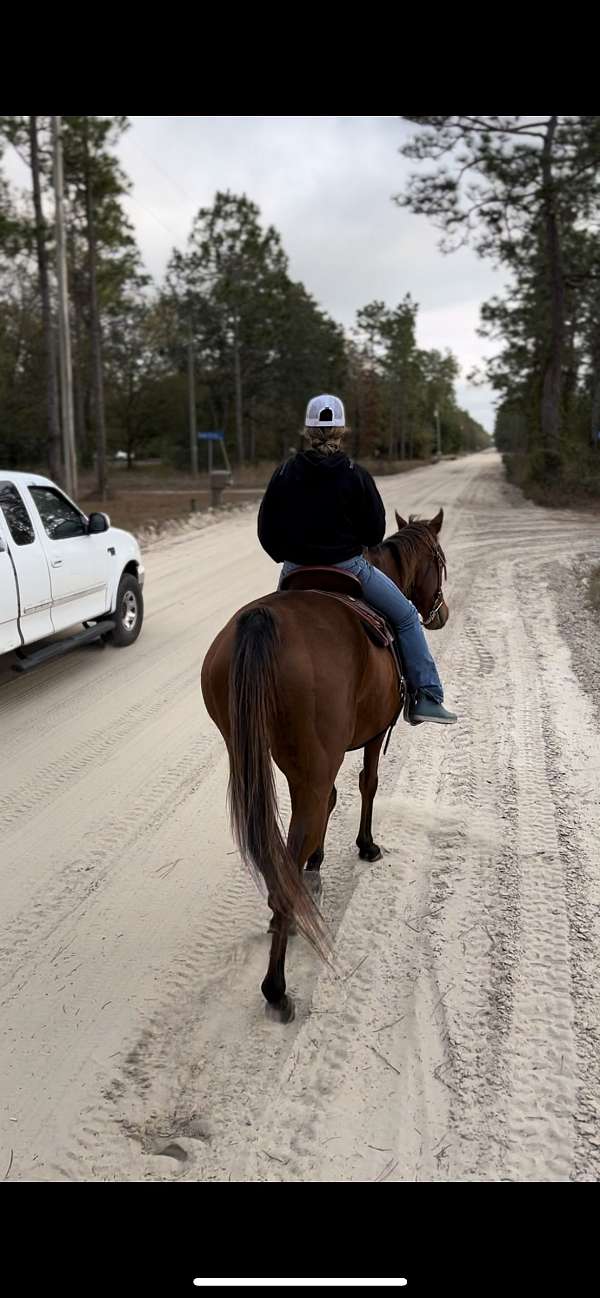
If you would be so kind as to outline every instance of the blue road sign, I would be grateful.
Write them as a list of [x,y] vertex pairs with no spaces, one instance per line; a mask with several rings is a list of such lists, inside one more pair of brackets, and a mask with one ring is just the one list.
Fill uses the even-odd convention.
[[224,441],[224,432],[206,432],[204,433],[198,433],[197,436],[198,440],[215,441]]

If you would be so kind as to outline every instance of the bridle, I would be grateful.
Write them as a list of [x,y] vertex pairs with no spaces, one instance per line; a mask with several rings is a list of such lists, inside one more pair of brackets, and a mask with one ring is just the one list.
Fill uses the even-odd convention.
[[443,591],[442,587],[444,578],[447,578],[447,569],[445,557],[441,548],[437,542],[427,534],[425,534],[426,541],[436,560],[438,569],[438,585],[433,605],[427,617],[421,619],[423,627],[427,627],[431,624],[438,613],[444,601]]
[[[438,583],[432,606],[426,618],[421,616],[421,623],[426,628],[430,626],[438,614],[444,602],[443,589],[442,590],[443,581],[447,576],[447,567],[444,552],[439,544],[425,527],[421,526],[419,530],[419,536],[426,544],[437,563],[438,577]],[[398,548],[394,543],[399,537],[389,539],[386,543],[390,546],[399,566],[401,565],[401,561]],[[405,591],[406,596],[410,597],[409,592]]]

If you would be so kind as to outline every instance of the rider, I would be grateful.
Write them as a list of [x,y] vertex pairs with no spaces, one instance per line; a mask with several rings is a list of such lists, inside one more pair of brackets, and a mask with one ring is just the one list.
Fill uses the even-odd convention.
[[385,508],[372,476],[362,467],[351,462],[340,446],[346,430],[343,404],[339,398],[326,394],[312,398],[307,405],[304,434],[309,446],[276,469],[263,498],[258,517],[258,537],[263,548],[277,562],[283,562],[282,578],[296,567],[307,565],[330,565],[349,571],[360,580],[365,600],[384,615],[392,625],[399,644],[411,698],[409,718],[413,726],[427,721],[443,724],[455,723],[458,717],[443,706],[443,689],[415,607],[388,577],[369,563],[362,551],[383,541],[385,530]]

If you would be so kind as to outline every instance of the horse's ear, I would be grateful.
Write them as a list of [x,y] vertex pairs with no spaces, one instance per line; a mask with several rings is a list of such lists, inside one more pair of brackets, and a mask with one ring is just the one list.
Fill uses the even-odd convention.
[[408,525],[406,521],[401,517],[397,511],[395,511],[395,516],[397,527],[399,531],[403,529]]
[[441,507],[437,515],[430,521],[429,526],[436,534],[440,533],[442,527],[444,514],[443,507]]

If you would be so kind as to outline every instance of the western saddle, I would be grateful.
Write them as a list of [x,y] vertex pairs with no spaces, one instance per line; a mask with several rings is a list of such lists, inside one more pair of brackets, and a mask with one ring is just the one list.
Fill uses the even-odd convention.
[[354,575],[336,567],[320,565],[321,566],[302,566],[291,571],[282,581],[280,589],[284,591],[308,591],[334,598],[347,606],[359,617],[369,638],[378,646],[393,649],[395,645],[395,639],[392,631],[385,618],[379,614],[362,599],[362,590],[360,582]]

